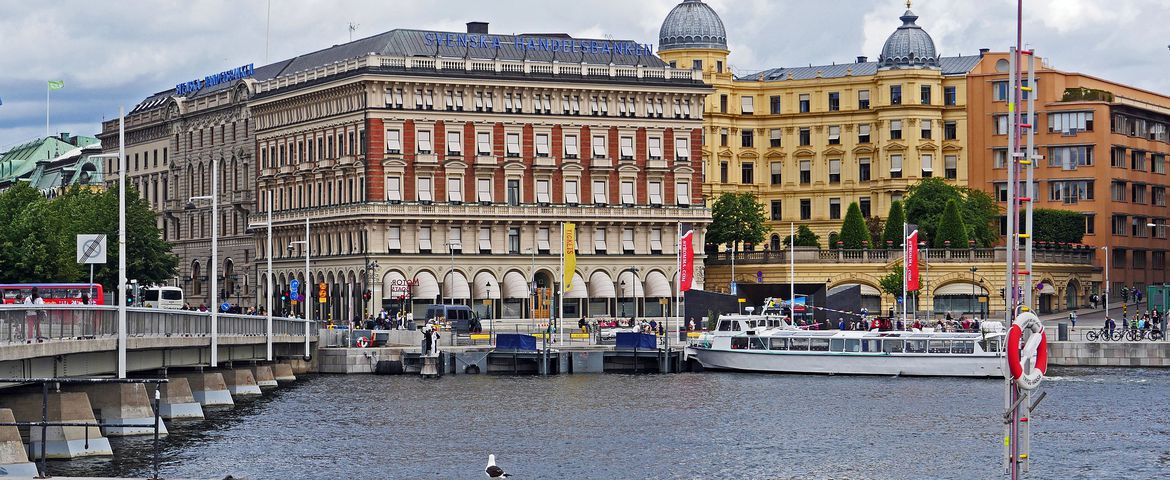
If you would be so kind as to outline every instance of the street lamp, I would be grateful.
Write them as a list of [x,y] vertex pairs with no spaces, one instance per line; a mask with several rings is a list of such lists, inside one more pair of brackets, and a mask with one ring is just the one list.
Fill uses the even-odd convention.
[[127,243],[126,232],[126,202],[125,198],[126,176],[124,109],[120,106],[119,113],[119,154],[100,154],[91,156],[91,158],[116,158],[118,162],[118,210],[119,214],[118,227],[119,236],[118,241],[118,288],[119,292],[118,315],[117,374],[118,378],[126,378],[127,307],[124,299],[127,283],[126,248]]
[[449,242],[444,244],[447,249],[449,253],[450,260],[449,269],[445,278],[444,279],[444,288],[448,288],[448,281],[452,282],[450,288],[453,292],[454,247],[459,246],[460,248],[462,244]]
[[[371,313],[375,311],[374,306],[374,299],[372,287],[374,280],[377,276],[377,271],[380,266],[376,260],[372,260],[367,262],[365,266],[365,278],[367,281],[367,288],[370,292],[370,296],[368,310]],[[384,291],[382,295],[386,295]]]
[[1101,248],[1105,253],[1105,283],[1104,294],[1105,292],[1104,307],[1105,315],[1108,320],[1109,317],[1109,302],[1111,286],[1109,278],[1110,270],[1110,252],[1108,246],[1102,246]]
[[536,323],[536,318],[534,306],[536,293],[535,261],[536,249],[531,246],[523,251],[530,254],[530,262],[529,285],[528,308],[532,321],[532,327],[535,331]]
[[218,313],[219,307],[218,272],[218,181],[218,161],[212,159],[212,194],[204,196],[192,196],[186,204],[186,210],[196,210],[195,201],[210,200],[212,211],[212,223],[211,228],[212,232],[211,245],[212,254],[211,277],[212,284],[211,289],[212,293],[210,325],[211,342],[210,363],[211,367],[218,367]]
[[976,290],[975,275],[978,270],[978,268],[974,266],[970,267],[970,271],[972,275],[972,292],[971,301],[969,309],[970,312],[974,312],[974,305],[976,294]]
[[486,281],[485,284],[485,302],[488,306],[487,312],[489,323],[489,336],[494,335],[494,323],[493,325],[494,317],[494,303],[491,296],[490,291],[492,285],[490,281]]
[[[633,290],[632,294],[633,306],[633,316],[636,318],[638,314],[638,305],[639,301],[638,294],[638,283],[636,275],[638,271],[638,268],[632,266],[622,270],[622,272],[631,272],[631,287]],[[625,280],[621,281],[622,290],[624,291],[625,287]],[[623,308],[623,317],[625,312]]]
[[[267,252],[266,256],[267,270],[266,293],[266,357],[267,361],[273,361],[273,307],[272,303],[273,297],[273,287],[272,262],[273,250],[272,231],[273,225],[272,220],[273,198],[272,192],[270,190],[267,194],[267,221],[262,225],[266,227],[267,233]],[[253,225],[249,225],[249,229],[253,228]]]
[[[305,224],[305,240],[301,241],[291,241],[288,247],[291,252],[294,245],[304,245],[305,251],[305,264],[304,279],[302,286],[305,293],[301,298],[302,306],[306,323],[311,322],[311,309],[308,298],[310,297],[310,286],[313,282],[310,273],[310,221],[306,215]],[[296,291],[292,293],[296,296]]]

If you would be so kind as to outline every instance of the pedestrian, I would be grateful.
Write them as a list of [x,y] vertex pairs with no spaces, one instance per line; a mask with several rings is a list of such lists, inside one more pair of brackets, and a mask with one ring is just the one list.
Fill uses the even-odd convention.
[[688,330],[693,331],[696,329],[696,322],[694,317],[691,317],[689,321]]
[[839,317],[838,325],[838,329],[841,330],[845,330],[846,328],[845,324],[844,319]]
[[1073,331],[1075,331],[1076,324],[1077,318],[1077,313],[1075,309],[1069,313],[1069,319],[1071,324],[1072,330]]
[[[33,308],[26,311],[26,330],[25,334],[27,343],[32,343],[33,337],[29,336],[35,331],[35,338],[38,342],[43,340],[40,326],[42,319],[43,311]],[[39,293],[39,288],[33,287],[29,296],[25,298],[23,303],[26,305],[43,305],[44,302]]]

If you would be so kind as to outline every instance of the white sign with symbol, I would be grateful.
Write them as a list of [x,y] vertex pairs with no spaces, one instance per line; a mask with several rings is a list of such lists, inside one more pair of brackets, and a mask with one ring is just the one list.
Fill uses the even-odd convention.
[[77,234],[77,252],[76,254],[77,262],[81,264],[105,264],[107,261],[107,236],[103,234]]

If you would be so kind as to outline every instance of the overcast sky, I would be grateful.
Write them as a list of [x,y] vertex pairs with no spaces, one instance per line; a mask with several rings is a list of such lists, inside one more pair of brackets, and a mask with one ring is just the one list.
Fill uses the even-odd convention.
[[[116,117],[119,105],[129,108],[147,96],[185,81],[250,63],[265,64],[266,0],[58,0],[52,1],[0,0],[0,151],[44,134],[46,80],[65,80],[65,89],[52,92],[51,131],[95,135],[103,119]],[[358,24],[354,39],[398,28],[462,31],[466,21],[488,21],[492,33],[566,32],[574,36],[611,37],[656,44],[661,21],[678,0],[444,0],[440,1],[354,0],[272,0],[268,58],[271,62],[349,41],[348,23]],[[1170,0],[1025,0],[1025,40],[1056,68],[1085,73],[1170,95]],[[886,37],[898,26],[905,0],[708,0],[727,26],[731,55],[729,63],[738,74],[774,67],[851,62],[858,54],[876,58]],[[1015,0],[917,0],[913,7],[943,56],[976,54],[981,46],[1004,52],[1015,39]]]

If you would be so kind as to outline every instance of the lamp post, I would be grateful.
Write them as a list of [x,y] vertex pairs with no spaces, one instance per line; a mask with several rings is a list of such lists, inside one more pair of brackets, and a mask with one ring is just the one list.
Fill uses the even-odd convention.
[[211,338],[210,367],[218,367],[218,313],[219,309],[218,270],[218,182],[218,161],[213,159],[212,164],[212,194],[204,196],[194,196],[190,198],[186,206],[186,210],[195,210],[195,201],[209,200],[212,208],[211,237],[212,264],[211,278],[212,284],[211,289],[213,297],[211,303],[210,332]]
[[1109,318],[1109,302],[1111,285],[1109,280],[1110,268],[1110,252],[1108,246],[1102,246],[1101,248],[1105,253],[1105,285],[1104,292],[1105,296],[1104,301],[1104,309],[1106,318]]
[[494,303],[490,294],[491,284],[488,280],[485,284],[486,297],[484,301],[488,308],[487,315],[488,313],[489,327],[489,339],[494,333]]
[[978,268],[974,266],[970,267],[970,271],[972,275],[972,291],[971,302],[969,311],[974,312],[974,305],[976,293],[975,275],[978,270]]
[[536,249],[531,247],[524,250],[524,252],[530,254],[530,271],[528,277],[529,285],[528,283],[529,294],[526,301],[528,302],[528,312],[531,318],[533,332],[535,331],[536,325],[535,304],[536,288],[535,267],[535,259]]
[[[370,293],[369,305],[367,306],[363,300],[363,308],[368,308],[368,311],[362,313],[365,314],[371,314],[375,311],[373,303],[374,299],[372,287],[374,280],[377,275],[377,271],[380,266],[377,261],[368,261],[365,266],[365,278],[367,281],[367,288]],[[364,317],[368,315],[363,315]]]
[[[634,306],[633,307],[634,311],[632,315],[636,318],[638,314],[638,304],[639,300],[638,295],[638,284],[636,275],[638,271],[638,268],[632,266],[622,270],[623,273],[627,271],[631,273],[631,288],[633,289],[632,296]],[[621,281],[623,291],[624,290],[625,282]],[[623,317],[624,315],[624,309],[623,311]]]
[[[272,259],[273,253],[272,228],[272,219],[273,197],[271,192],[267,192],[267,221],[262,225],[266,227],[267,233],[267,249],[266,260],[267,266],[266,297],[266,361],[273,361],[273,310],[272,306],[273,292]],[[260,225],[249,225],[250,229]]]
[[[445,278],[444,279],[444,288],[448,288],[448,281],[453,282],[454,258],[454,246],[460,246],[460,244],[452,243],[448,242],[443,245],[448,249],[450,260],[449,269]],[[453,291],[453,283],[451,289]]]
[[124,116],[123,108],[119,108],[119,154],[102,154],[94,155],[90,158],[103,158],[118,159],[118,207],[119,217],[118,230],[119,234],[118,243],[118,313],[117,317],[118,329],[117,358],[117,378],[126,378],[126,359],[127,325],[126,321],[127,315],[125,296],[127,284],[126,249],[127,240],[126,235],[125,176],[126,170]]

